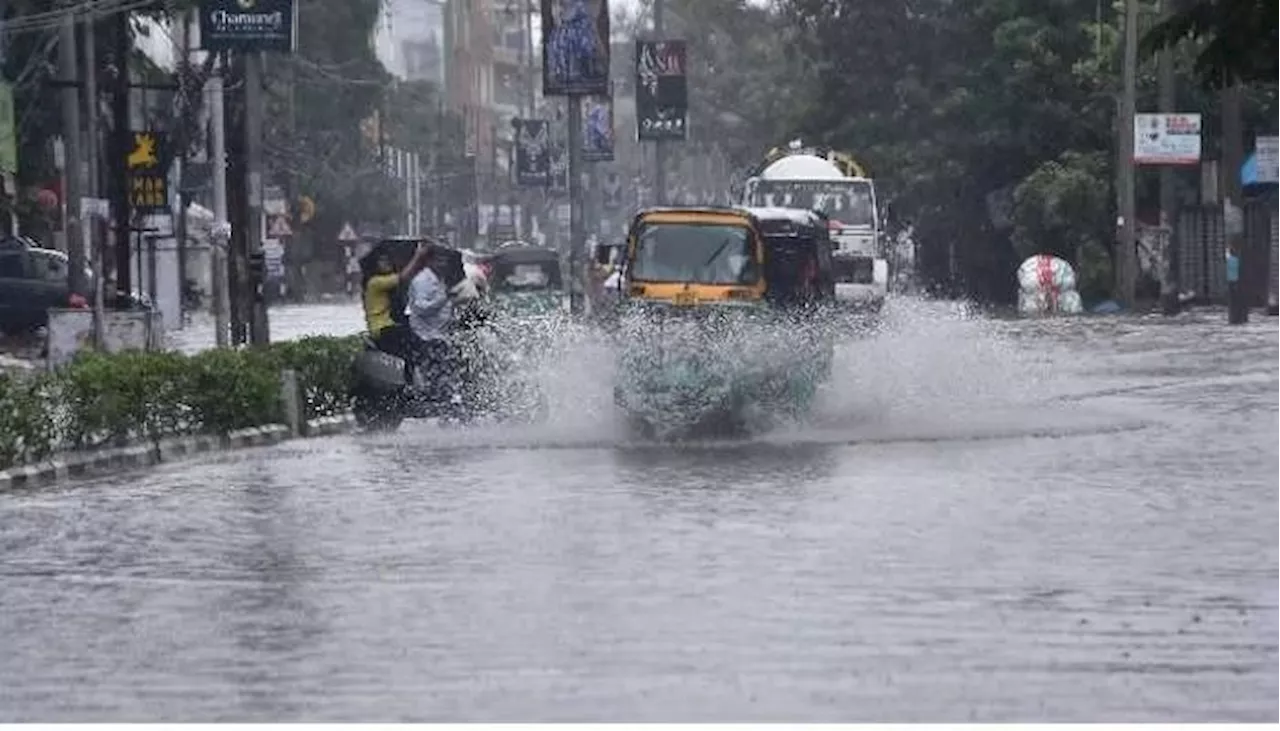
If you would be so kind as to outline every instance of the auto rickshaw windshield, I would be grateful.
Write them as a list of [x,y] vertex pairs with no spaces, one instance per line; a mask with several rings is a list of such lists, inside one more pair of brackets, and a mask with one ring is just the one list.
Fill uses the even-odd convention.
[[756,283],[759,277],[759,267],[750,229],[745,226],[717,224],[679,224],[658,223],[645,226],[639,233],[629,277],[636,281],[722,285],[748,285]]

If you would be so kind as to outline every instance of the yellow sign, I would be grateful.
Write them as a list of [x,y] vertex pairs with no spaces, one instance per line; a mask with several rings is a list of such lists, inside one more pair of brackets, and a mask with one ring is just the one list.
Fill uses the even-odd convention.
[[138,211],[150,211],[163,210],[168,208],[166,180],[162,177],[152,176],[137,176],[130,179],[129,193],[130,207]]
[[159,158],[158,141],[153,133],[145,132],[134,132],[134,147],[125,162],[130,170],[139,169],[152,169],[158,167],[160,163]]
[[169,210],[167,183],[167,174],[164,150],[165,142],[163,133],[150,130],[132,132],[133,144],[125,161],[128,172],[128,188],[129,206],[134,211],[145,214],[163,213]]

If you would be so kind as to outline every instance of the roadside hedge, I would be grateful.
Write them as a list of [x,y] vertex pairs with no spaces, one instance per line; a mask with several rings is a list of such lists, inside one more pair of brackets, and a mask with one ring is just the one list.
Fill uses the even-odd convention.
[[344,413],[349,407],[350,365],[360,346],[358,338],[313,337],[256,348],[210,350],[192,356],[166,351],[83,354],[55,373],[25,374],[0,374],[0,469],[43,459],[58,451],[118,446],[136,440],[156,441],[168,437],[196,434],[222,434],[233,430],[285,421],[280,396],[280,374],[283,369],[295,369],[304,399],[305,419]]

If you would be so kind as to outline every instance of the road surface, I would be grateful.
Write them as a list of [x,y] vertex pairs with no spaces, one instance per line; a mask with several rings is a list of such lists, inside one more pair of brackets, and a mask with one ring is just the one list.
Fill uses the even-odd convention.
[[669,447],[629,443],[608,414],[608,362],[586,346],[567,344],[555,379],[553,424],[537,430],[493,429],[461,434],[412,424],[396,435],[334,437],[221,455],[71,486],[0,494],[0,721],[406,721],[456,720],[781,721],[1277,721],[1277,333],[1274,319],[1228,329],[1221,313],[1148,320],[1089,319],[1000,323],[964,318],[941,306],[897,302],[890,333],[842,348],[835,386],[812,424],[740,444]]
[[[269,333],[273,341],[296,339],[308,335],[348,335],[364,331],[363,311],[359,301],[352,300],[321,304],[292,304],[271,306],[268,311]],[[216,346],[216,332],[212,316],[205,311],[193,314],[192,322],[184,328],[170,332],[166,336],[170,347],[190,354]]]

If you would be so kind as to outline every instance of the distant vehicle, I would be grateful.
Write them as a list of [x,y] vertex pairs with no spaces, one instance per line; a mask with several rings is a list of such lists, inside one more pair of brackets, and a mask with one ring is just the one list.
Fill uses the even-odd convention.
[[831,239],[835,246],[834,257],[837,299],[878,310],[887,295],[889,273],[882,240],[882,227],[874,182],[850,155],[830,149],[806,146],[798,139],[785,146],[771,150],[757,168],[751,172],[743,190],[743,206],[805,208],[817,211],[826,217]]
[[[9,334],[26,334],[48,324],[48,309],[65,308],[90,308],[94,279],[93,271],[86,267],[84,278],[86,284],[85,291],[72,292],[69,285],[69,258],[64,252],[40,247],[32,239],[25,237],[9,237],[0,240],[0,331]],[[150,309],[150,302],[145,296],[135,293],[122,303],[117,303],[115,296],[108,296],[106,305],[114,309]]]

